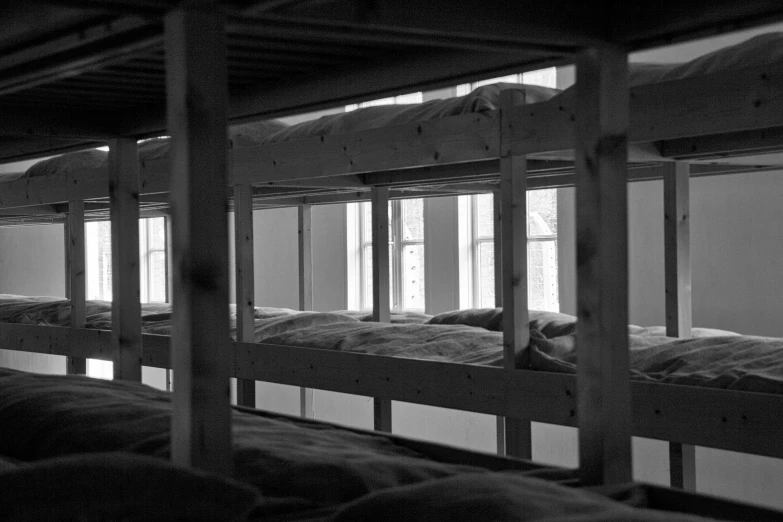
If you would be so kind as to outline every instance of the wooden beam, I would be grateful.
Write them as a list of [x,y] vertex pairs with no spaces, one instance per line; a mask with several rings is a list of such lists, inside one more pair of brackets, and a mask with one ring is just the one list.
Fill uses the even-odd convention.
[[503,280],[503,237],[502,230],[503,210],[501,189],[499,188],[493,192],[493,246],[495,305],[498,309],[503,307],[503,293],[504,289]]
[[[71,200],[69,204],[68,214],[65,227],[66,237],[66,263],[67,267],[66,286],[67,291],[66,296],[71,300],[71,328],[83,328],[86,321],[85,315],[86,303],[85,268],[85,237],[84,200]],[[79,357],[67,357],[66,374],[87,375],[87,359]]]
[[36,63],[35,67],[25,64],[21,71],[10,74],[5,74],[0,82],[0,95],[5,95],[49,83],[117,63],[128,60],[131,56],[146,52],[153,48],[160,46],[162,39],[159,26],[153,24],[141,26],[110,38],[106,38],[82,49],[75,49],[67,60],[63,60],[61,56],[56,56],[45,58]]
[[119,379],[141,382],[141,317],[139,261],[139,173],[138,147],[135,139],[122,138],[110,141],[108,162],[112,255],[112,322],[113,326],[112,343],[115,351],[114,364],[114,378]]
[[[690,244],[689,164],[679,161],[664,164],[664,188],[663,193],[664,207],[665,259],[666,333],[669,337],[691,338],[692,318]],[[670,479],[672,487],[696,491],[696,481],[695,446],[670,440],[669,445]]]
[[[336,43],[357,46],[390,47],[394,48],[405,47],[442,48],[468,52],[527,53],[534,51],[556,55],[571,55],[576,48],[573,44],[564,44],[558,41],[542,42],[531,42],[526,31],[517,30],[501,36],[498,32],[498,19],[493,27],[494,31],[482,34],[463,31],[467,26],[461,26],[462,32],[434,27],[426,29],[408,27],[398,24],[342,21],[269,14],[255,17],[245,15],[229,18],[228,29],[232,35],[256,35],[284,40],[298,40],[310,42]],[[416,16],[416,22],[437,25],[442,15],[425,21]],[[449,11],[454,11],[454,5]]]
[[[230,363],[233,377],[301,386],[495,415],[530,418],[539,422],[576,427],[576,375],[526,370],[507,371],[503,368],[417,360],[265,344],[235,343],[225,356]],[[783,418],[778,414],[783,408],[783,395],[732,390],[631,381],[631,392],[634,413],[633,432],[635,436],[664,440],[678,439],[691,444],[779,458],[783,458],[783,447],[773,435],[783,430]],[[108,340],[110,331],[21,324],[0,323],[0,343],[7,349],[26,352],[111,360]],[[144,334],[144,365],[159,368],[171,367],[170,336]],[[519,397],[533,397],[537,400],[520,401]]]
[[[495,301],[495,308],[502,308],[503,304],[503,261],[502,252],[503,246],[502,223],[502,197],[499,186],[493,193],[493,266]],[[505,417],[496,416],[496,452],[500,455],[506,455],[506,422]]]
[[[236,307],[236,341],[255,342],[254,255],[254,241],[252,187],[248,185],[235,185],[234,190],[234,217]],[[248,407],[255,407],[256,401],[256,385],[254,380],[237,379],[237,404]]]
[[[298,265],[299,309],[303,311],[313,311],[313,268],[312,235],[312,207],[308,205],[300,205],[298,209]],[[304,418],[314,418],[313,390],[308,388],[300,387],[300,415]]]
[[372,187],[371,194],[372,245],[373,281],[373,321],[389,323],[390,319],[389,242],[389,215],[388,211],[389,195],[389,189],[385,187]]
[[[371,192],[372,251],[373,301],[373,308],[372,315],[373,321],[390,323],[390,316],[389,241],[389,215],[388,211],[389,191],[388,187],[372,187]],[[391,401],[375,397],[373,406],[374,414],[374,427],[377,431],[392,432],[392,408]]]
[[[500,186],[501,214],[503,219],[501,233],[502,284],[504,368],[509,371],[515,371],[517,356],[529,345],[527,246],[526,157],[511,155],[510,143],[507,139],[510,121],[503,116],[517,103],[524,104],[524,92],[505,91],[501,99],[501,156],[500,160],[501,174]],[[529,419],[507,418],[505,420],[505,454],[519,458],[532,459],[532,442],[531,423]]]
[[166,62],[169,129],[172,136],[172,211],[174,272],[172,346],[176,383],[174,387],[172,433],[172,458],[176,463],[230,476],[232,471],[229,389],[229,363],[224,355],[229,348],[228,299],[228,257],[226,204],[227,170],[227,91],[224,16],[219,5],[213,2],[193,3],[166,14]]
[[576,111],[577,236],[578,385],[579,449],[582,480],[585,484],[630,482],[632,478],[631,451],[631,406],[629,382],[628,337],[627,189],[626,182],[627,135],[628,121],[627,53],[617,48],[604,47],[582,51],[577,58]]

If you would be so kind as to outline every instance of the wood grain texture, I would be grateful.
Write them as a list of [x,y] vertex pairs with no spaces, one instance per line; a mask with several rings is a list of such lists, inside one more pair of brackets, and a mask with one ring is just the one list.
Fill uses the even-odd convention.
[[[503,306],[503,280],[502,276],[503,270],[502,247],[503,249],[502,232],[502,210],[500,186],[493,193],[493,266],[495,301],[494,305],[497,309]],[[498,416],[496,419],[496,450],[499,455],[506,455],[506,424],[504,416]]]
[[[248,185],[235,185],[234,190],[234,221],[236,306],[236,340],[244,342],[255,342],[254,253],[253,216],[252,186]],[[255,380],[238,379],[237,384],[237,404],[248,407],[255,407],[256,401]]]
[[[233,377],[300,386],[509,417],[528,418],[534,421],[576,427],[577,376],[528,370],[506,371],[502,368],[416,360],[264,344],[235,343],[224,355]],[[633,381],[630,386],[633,403],[633,435],[660,440],[679,440],[685,443],[779,458],[783,458],[783,449],[775,435],[783,430],[783,395]],[[109,331],[35,325],[0,323],[0,341],[7,350],[109,360],[113,358]],[[169,369],[172,363],[171,340],[168,336],[145,334],[143,338],[143,365]]]
[[173,297],[172,347],[175,378],[172,430],[172,459],[177,463],[227,475],[232,473],[230,417],[229,361],[226,355],[229,349],[228,298],[228,256],[226,204],[227,170],[227,89],[224,15],[217,4],[209,2],[196,8],[179,7],[166,15],[166,75],[169,130],[172,136],[172,159]]
[[[390,279],[389,268],[390,264],[389,253],[389,213],[388,209],[389,193],[388,187],[373,187],[371,190],[372,250],[373,290],[373,321],[390,323]],[[392,432],[392,412],[391,401],[375,397],[373,405],[375,430],[388,432]]]
[[[524,104],[524,92],[505,91],[501,99],[501,139],[502,155],[500,159],[501,175],[499,190],[502,218],[500,255],[502,266],[499,279],[502,283],[504,368],[509,371],[515,371],[517,355],[529,345],[527,250],[526,157],[511,155],[507,143],[509,120],[505,116],[514,104]],[[530,459],[532,455],[532,443],[531,422],[526,419],[504,418],[505,454],[520,458]]]
[[109,184],[112,250],[112,305],[113,343],[115,348],[114,369],[114,378],[141,382],[141,316],[139,260],[139,172],[138,149],[136,140],[132,138],[123,138],[109,141]]
[[[663,181],[665,266],[666,336],[687,338],[691,337],[692,317],[690,238],[689,166],[686,162],[678,161],[664,164]],[[672,487],[696,491],[696,475],[695,446],[674,441],[669,441],[670,482]]]
[[[308,205],[300,205],[298,209],[298,264],[299,310],[304,311],[313,311],[313,263],[312,240],[312,207]],[[302,387],[300,391],[300,416],[306,418],[314,418],[313,389]]]
[[[632,144],[718,134],[718,144],[724,148],[732,146],[721,141],[720,134],[783,127],[783,70],[773,64],[677,80],[637,86],[630,90],[630,118],[627,137]],[[522,154],[570,149],[577,126],[578,97],[557,97],[550,101],[523,108],[517,107],[510,113],[514,124],[512,146],[515,153]],[[738,139],[736,147],[747,147],[747,140]]]
[[[69,204],[65,230],[66,234],[66,254],[67,276],[66,296],[71,300],[71,328],[82,328],[85,323],[86,293],[85,274],[85,226],[84,215],[85,205],[83,200],[71,200]],[[66,363],[66,370],[67,374],[87,375],[87,360],[79,357],[68,357]]]
[[577,57],[576,112],[577,232],[577,276],[579,419],[579,448],[581,476],[585,484],[620,483],[632,480],[631,451],[631,404],[629,378],[628,339],[627,189],[626,182],[627,133],[628,121],[627,54],[618,48],[604,47],[582,51]]

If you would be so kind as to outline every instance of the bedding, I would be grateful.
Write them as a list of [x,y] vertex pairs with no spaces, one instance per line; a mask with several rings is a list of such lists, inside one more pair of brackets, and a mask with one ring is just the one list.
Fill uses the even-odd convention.
[[[430,317],[426,323],[412,322],[408,314],[400,314],[397,324],[366,322],[366,312],[301,312],[289,309],[260,307],[255,310],[255,341],[272,344],[459,363],[499,366],[503,364],[502,309],[461,310]],[[783,339],[741,335],[723,330],[694,328],[690,340],[665,337],[665,328],[629,326],[631,377],[638,380],[783,394]],[[576,343],[576,318],[566,314],[538,311],[530,311],[530,345],[518,353],[515,365],[519,368],[575,374],[578,355]],[[0,295],[0,321],[59,326],[69,326],[70,302],[60,298]],[[142,328],[144,333],[169,335],[171,330],[170,304],[154,303],[142,305]],[[111,329],[111,302],[87,301],[87,328]],[[231,307],[231,334],[235,333],[235,310]],[[416,322],[429,316],[414,314]]]
[[244,520],[256,502],[257,492],[254,488],[235,480],[175,465],[166,460],[127,453],[114,452],[73,455],[27,463],[20,463],[12,470],[0,470],[0,511],[4,520],[19,522],[94,520],[120,520],[125,522],[166,521],[233,521]]
[[[547,100],[557,94],[558,90],[539,86],[500,83],[480,87],[465,96],[446,99],[433,100],[419,104],[386,105],[358,109],[354,111],[325,116],[315,120],[307,121],[290,126],[278,120],[264,121],[229,128],[229,147],[234,148],[247,147],[288,140],[373,129],[413,122],[429,121],[462,114],[479,113],[499,108],[501,91],[510,90],[525,90],[529,102],[533,103]],[[65,175],[81,169],[101,169],[107,167],[108,151],[93,149],[58,156],[35,163],[26,171],[25,176],[30,177]],[[166,138],[155,138],[139,142],[138,150],[140,163],[167,158],[170,148],[170,140]]]
[[[140,520],[143,512],[154,520],[238,520],[248,513],[251,520],[463,520],[468,513],[471,520],[693,520],[697,519],[636,509],[588,492],[569,489],[550,481],[573,479],[574,472],[530,464],[529,472],[491,472],[477,467],[439,462],[405,447],[399,439],[258,411],[234,410],[232,427],[235,475],[229,480],[169,464],[171,395],[137,383],[91,379],[86,377],[41,375],[0,369],[0,453],[14,459],[19,465],[0,472],[0,507],[11,520],[35,520],[47,514],[49,520],[104,520],[126,511],[129,520]],[[535,477],[548,477],[549,483]]]
[[[247,147],[289,140],[374,129],[407,123],[429,121],[462,114],[479,113],[499,108],[501,92],[509,89],[526,91],[528,103],[543,102],[559,96],[567,99],[575,95],[573,87],[564,91],[532,85],[498,83],[479,87],[467,95],[448,99],[432,100],[418,104],[386,105],[362,108],[350,112],[331,115],[289,126],[283,122],[274,120],[246,124],[229,128],[229,143],[232,148]],[[757,36],[739,44],[715,51],[685,63],[667,64],[645,63],[631,63],[629,71],[629,86],[636,86],[712,74],[748,67],[783,62],[783,33],[774,32]],[[62,174],[85,168],[106,168],[108,152],[95,149],[58,156],[40,162],[30,167],[24,175],[31,177]],[[167,157],[169,150],[169,141],[166,137],[140,141],[139,154],[142,163]],[[538,157],[563,157],[564,151],[534,155]],[[639,148],[636,153],[640,159],[650,155],[649,150]],[[0,180],[7,181],[18,178],[20,174],[16,173]]]

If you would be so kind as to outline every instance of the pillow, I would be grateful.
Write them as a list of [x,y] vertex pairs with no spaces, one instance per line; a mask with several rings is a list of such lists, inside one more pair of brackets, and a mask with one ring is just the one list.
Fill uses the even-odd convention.
[[[457,324],[478,327],[493,331],[503,331],[503,308],[485,308],[483,309],[470,309],[447,312],[435,316],[426,323],[431,324]],[[530,326],[531,330],[538,330],[547,338],[551,338],[574,334],[576,330],[576,318],[570,315],[553,312],[530,310],[529,315]]]
[[244,520],[255,504],[259,493],[250,486],[212,474],[182,467],[162,459],[125,453],[92,453],[43,460],[0,471],[0,512],[3,520],[10,522],[95,520],[148,521],[212,520],[217,521]]
[[484,308],[480,309],[472,309],[458,310],[442,313],[435,316],[430,319],[426,324],[435,324],[448,325],[457,324],[478,327],[493,331],[502,331],[502,308]]

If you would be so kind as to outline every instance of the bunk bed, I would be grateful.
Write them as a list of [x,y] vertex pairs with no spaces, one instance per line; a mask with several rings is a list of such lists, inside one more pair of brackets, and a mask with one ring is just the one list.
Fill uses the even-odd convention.
[[[339,75],[326,75],[283,96],[273,88],[263,91],[270,101],[262,104],[248,91],[232,96],[231,118],[242,119],[317,107],[343,99],[360,99],[417,85],[431,85],[522,66],[560,63],[578,49],[578,69],[585,74],[574,97],[515,107],[512,95],[505,98],[500,111],[339,135],[322,136],[231,151],[231,168],[238,222],[238,268],[239,336],[231,351],[213,349],[227,343],[226,300],[224,189],[225,154],[221,116],[226,108],[225,82],[220,73],[195,76],[190,66],[223,65],[220,17],[207,6],[200,9],[177,9],[166,15],[170,130],[175,139],[171,190],[175,217],[175,305],[171,357],[167,338],[145,338],[142,351],[139,306],[132,279],[138,188],[136,137],[161,133],[160,114],[150,110],[150,118],[126,111],[118,132],[93,112],[80,115],[90,124],[76,130],[65,113],[46,123],[15,112],[4,129],[27,129],[27,134],[60,133],[68,139],[36,140],[6,149],[5,159],[88,145],[111,135],[109,163],[110,195],[116,259],[112,352],[118,379],[139,380],[140,364],[175,368],[182,376],[173,399],[172,456],[175,461],[227,473],[228,408],[220,397],[232,368],[237,377],[349,391],[377,397],[376,427],[390,429],[390,399],[490,412],[513,419],[533,419],[573,426],[578,396],[582,437],[582,481],[618,483],[629,479],[630,393],[635,401],[634,430],[643,436],[774,454],[780,449],[764,437],[781,402],[776,396],[728,393],[628,382],[627,345],[626,288],[595,269],[595,263],[625,275],[624,220],[601,210],[607,204],[622,217],[625,186],[624,172],[627,92],[622,80],[610,86],[609,77],[624,77],[625,49],[604,43],[607,36],[533,17],[553,33],[513,40],[519,33],[519,13],[513,9],[494,19],[494,38],[477,38],[464,34],[451,40],[440,33],[403,32],[404,43],[481,47],[483,52],[461,54],[455,65],[452,53],[425,53],[413,62],[391,60],[384,69],[362,69],[374,83],[349,75],[353,88]],[[374,208],[385,209],[390,176],[401,182],[450,179],[452,162],[468,177],[499,171],[503,198],[504,369],[266,346],[260,351],[249,339],[253,309],[246,282],[253,258],[245,247],[252,196],[250,185],[360,175],[364,185],[372,185]],[[524,218],[527,156],[569,150],[577,136],[577,171],[603,174],[576,176],[580,191],[580,240],[587,257],[580,267],[580,347],[579,386],[573,377],[514,369],[516,357],[528,344],[522,241],[511,233]],[[774,67],[759,66],[722,74],[719,97],[699,77],[634,88],[631,95],[630,141],[668,150],[707,133],[718,136],[719,152],[706,145],[690,147],[700,155],[745,148],[759,130],[779,126]],[[84,199],[105,196],[105,181],[93,171],[51,180],[23,180],[21,192],[10,191],[5,207],[68,201],[71,251],[77,253],[82,240]],[[84,323],[83,260],[72,254],[72,329],[24,326],[45,341],[32,349],[70,356],[76,372],[82,358],[102,356],[106,335],[80,328]],[[727,19],[714,15],[674,24],[653,16],[644,31],[634,22],[613,37],[635,48],[720,27]],[[707,103],[685,114],[666,110],[675,93],[701,93],[732,102],[706,126]],[[781,17],[778,6],[748,5],[730,11],[732,17],[748,24]],[[142,166],[141,188],[150,192],[165,192],[165,171]],[[11,104],[33,102],[40,93],[23,91],[37,81],[10,77],[24,87],[5,100]],[[462,22],[470,6],[463,5],[437,22],[441,30]],[[652,167],[682,185],[681,162]],[[400,5],[379,15],[387,22],[412,22]],[[374,319],[389,319],[382,288],[375,296]],[[383,244],[385,221],[380,210],[374,217],[375,244]],[[384,281],[383,250],[375,250],[375,281]],[[509,429],[510,447],[525,448],[524,431]],[[755,81],[762,95],[746,106],[746,90]],[[345,26],[319,26],[309,19],[310,31],[347,30]],[[22,348],[25,336],[7,336],[9,348]],[[675,291],[686,288],[683,272],[674,271]],[[593,19],[586,7],[567,7],[569,13]],[[676,313],[681,334],[688,329],[686,313]],[[527,392],[546,399],[534,403],[517,400]],[[296,32],[306,28],[273,16],[271,26],[292,23]],[[142,9],[169,11],[170,6],[151,2]],[[375,89],[379,70],[391,85]],[[777,145],[764,134],[762,148],[773,151]],[[704,405],[695,420],[688,407]],[[271,24],[264,16],[245,24]],[[161,42],[150,36],[143,44],[153,47]],[[229,32],[244,24],[232,17]],[[401,72],[416,62],[415,76]],[[614,117],[592,119],[616,108]],[[349,27],[367,39],[361,25]],[[79,186],[79,196],[69,194],[71,186]]]
[[[329,162],[337,143],[355,143],[359,150],[353,154],[367,162],[388,160],[386,153],[375,153],[376,143],[385,144],[394,136],[414,129],[417,135],[428,135],[426,125],[453,131],[431,130],[432,135],[442,137],[448,143],[455,142],[452,161],[496,155],[500,145],[492,140],[505,135],[497,126],[502,117],[496,110],[501,104],[501,95],[519,96],[524,103],[523,107],[509,107],[511,126],[515,117],[539,118],[538,113],[547,114],[572,104],[573,88],[563,93],[538,86],[497,84],[480,88],[469,95],[453,99],[432,101],[421,105],[373,107],[345,114],[333,115],[289,127],[279,122],[271,121],[235,127],[231,133],[232,173],[235,181],[243,179],[250,184],[276,187],[271,194],[262,187],[253,188],[252,203],[255,207],[296,202],[304,205],[362,198],[356,189],[367,192],[374,179],[385,186],[407,186],[427,181],[427,172],[407,172],[412,169],[344,176],[336,183],[334,177],[304,178],[293,184],[289,177],[295,170],[299,178],[314,170],[334,168],[320,175],[368,168],[348,158],[341,165]],[[502,340],[500,336],[465,330],[426,335],[427,329],[404,327],[375,327],[368,324],[360,325],[344,314],[297,317],[281,310],[279,319],[272,311],[248,310],[253,332],[245,334],[244,341],[282,346],[297,346],[386,355],[400,355],[442,361],[502,365]],[[673,90],[672,82],[692,83],[695,79],[711,74],[736,74],[737,69],[752,70],[777,66],[783,51],[781,34],[766,34],[729,49],[725,49],[683,64],[671,66],[637,66],[632,68],[631,81],[635,98],[644,103],[661,95],[645,93],[656,85],[661,90]],[[573,373],[575,318],[541,316],[531,323],[532,329],[540,335],[532,340],[529,351],[518,349],[513,367]],[[57,179],[102,178],[94,173],[105,172],[108,153],[92,150],[49,159],[37,164],[14,183],[26,183],[25,197],[37,197],[29,187],[33,180],[50,187]],[[638,357],[637,366],[647,368],[646,372],[634,368],[634,374],[651,383],[655,381],[710,384],[722,388],[738,386],[703,377],[691,379],[663,372],[654,379],[651,360],[656,360],[660,367],[675,366],[676,356],[661,363],[648,354],[662,352],[673,344],[659,331],[630,330],[636,346],[658,347],[645,352],[647,359]],[[477,182],[497,182],[497,174],[489,174],[498,165],[495,157],[488,165],[472,166],[473,172],[462,170],[464,163],[455,163],[456,172],[445,170],[432,176],[430,183],[434,183],[427,195],[448,193],[449,189],[475,190]],[[166,166],[170,144],[168,139],[143,141],[139,146],[141,172],[148,172],[144,190],[154,193],[166,188]],[[541,180],[535,186],[561,186],[568,183],[562,164],[553,169],[551,165],[572,153],[566,152],[540,152]],[[661,154],[654,155],[649,144],[634,147],[631,158],[637,160],[634,179],[646,180],[658,175],[669,166],[652,163],[652,159],[662,160]],[[724,427],[720,433],[701,437],[720,447],[781,457],[774,443],[757,444],[742,436],[742,441],[723,442]],[[730,158],[723,157],[721,164],[691,164],[695,176],[777,168],[774,162],[767,165],[733,165]],[[534,420],[574,425],[574,406],[567,393],[559,407],[554,405],[544,418],[534,416]],[[312,369],[320,374],[318,383],[343,392],[357,392],[354,378],[346,378],[342,385],[326,381],[324,366],[345,369],[338,364],[321,362]],[[294,385],[312,386],[305,370],[296,369],[293,376],[274,376],[270,379]],[[774,370],[761,384],[744,388],[749,391],[777,393]],[[401,396],[414,402],[442,404],[445,399],[432,399],[406,391]],[[144,327],[147,333],[168,334],[170,323],[160,321]],[[361,375],[366,391],[384,383],[373,384],[365,370],[351,369],[351,376]],[[696,353],[707,341],[680,341],[684,352]],[[270,378],[271,368],[296,368],[278,359],[289,355],[275,355],[275,365],[262,365]],[[651,423],[666,425],[668,417],[658,405]],[[742,339],[764,351],[777,352],[772,344]],[[320,183],[324,185],[316,190],[328,190],[337,194],[301,195]],[[554,334],[546,328],[548,322],[569,322]],[[495,316],[483,318],[495,329],[502,331],[502,322]],[[489,410],[482,404],[467,408],[490,413],[499,413],[497,404]],[[442,324],[461,322],[452,317],[440,317],[430,322]],[[483,145],[464,146],[466,141],[475,140],[469,132],[476,132]],[[399,152],[399,168],[411,161],[406,152]],[[647,427],[640,435],[661,434],[661,428]],[[736,418],[747,419],[750,408],[741,406]],[[418,146],[417,140],[401,141],[400,149]],[[736,382],[749,382],[752,370],[736,377]],[[304,293],[311,293],[303,274],[299,285]],[[167,364],[150,355],[146,360],[154,366]],[[433,348],[432,336],[440,338],[445,348]],[[674,441],[681,431],[674,427],[666,431]],[[521,134],[543,126],[533,123],[522,128]],[[91,196],[105,195],[106,186],[95,186],[104,192],[87,191]],[[105,317],[89,327],[110,326]],[[466,316],[462,321],[466,325],[482,324]],[[721,340],[724,346],[740,343],[737,339]],[[570,357],[569,361],[558,361],[552,354]],[[272,325],[265,327],[264,318],[276,319]],[[529,139],[508,137],[512,144]],[[385,286],[381,277],[374,287],[381,289]],[[763,428],[759,425],[759,436],[768,439]],[[309,310],[313,305],[302,302],[302,310]],[[310,151],[326,148],[322,156]],[[462,398],[447,402],[451,405],[461,402]],[[410,349],[399,349],[400,344],[406,344]],[[381,307],[379,316],[389,312]],[[242,224],[237,220],[236,229],[241,230]],[[766,429],[776,429],[773,421]],[[721,420],[734,414],[721,414]],[[540,179],[534,172],[530,180]],[[720,330],[709,335],[721,336]],[[496,272],[503,273],[500,263]],[[245,276],[253,268],[246,267]],[[236,299],[241,303],[253,300]],[[378,266],[387,264],[379,259]],[[370,332],[379,333],[373,339]],[[728,347],[722,353],[732,353]],[[293,361],[301,356],[291,355]]]

